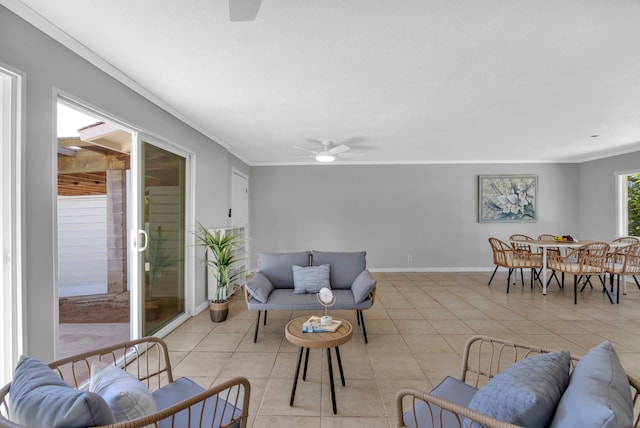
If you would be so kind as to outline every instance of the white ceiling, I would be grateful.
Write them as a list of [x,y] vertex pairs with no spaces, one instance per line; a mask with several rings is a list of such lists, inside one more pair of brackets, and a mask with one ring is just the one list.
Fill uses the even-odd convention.
[[[308,139],[329,139],[338,143],[345,141],[364,156],[338,161],[344,163],[405,163],[582,161],[640,149],[640,0],[400,0],[264,0],[255,22],[230,22],[227,0],[21,0],[26,5],[163,102],[165,106],[225,146],[250,165],[301,163],[292,146],[314,146]],[[21,2],[2,0],[16,11]]]

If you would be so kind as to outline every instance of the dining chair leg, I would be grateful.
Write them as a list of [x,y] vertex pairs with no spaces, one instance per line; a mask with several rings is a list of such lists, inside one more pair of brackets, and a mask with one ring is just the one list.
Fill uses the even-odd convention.
[[628,289],[628,285],[626,280],[626,276],[623,276],[623,295],[627,295]]
[[533,284],[535,273],[536,272],[534,268],[531,268],[530,277],[530,288],[533,289]]
[[499,267],[497,264],[494,270],[492,275],[488,284],[489,287]]
[[577,304],[577,289],[578,279],[577,275],[574,275],[574,304]]
[[512,273],[515,269],[513,268],[509,268],[508,276],[507,281],[507,295],[509,292],[510,284],[510,280]]
[[[521,277],[521,281],[523,287],[524,285],[524,279],[523,270],[521,267],[520,271]],[[515,281],[514,284],[515,286]]]
[[558,283],[559,288],[563,288],[563,286],[558,278],[555,270],[551,272],[553,273],[552,274],[549,280],[549,282],[553,279],[555,278],[557,285]]
[[632,276],[635,282],[639,289],[640,289],[640,283],[636,277],[637,276],[633,275]]
[[[602,286],[603,290],[603,292],[607,294],[608,299],[609,299],[611,304],[614,304],[611,294],[606,286],[606,285],[602,279],[603,278],[599,276],[603,284]],[[582,288],[583,290],[586,285],[586,283],[585,283]],[[591,276],[587,276],[588,279]],[[613,288],[612,291],[613,293]]]
[[616,304],[619,304],[620,286],[620,276],[622,275],[618,275],[617,279],[616,292]]

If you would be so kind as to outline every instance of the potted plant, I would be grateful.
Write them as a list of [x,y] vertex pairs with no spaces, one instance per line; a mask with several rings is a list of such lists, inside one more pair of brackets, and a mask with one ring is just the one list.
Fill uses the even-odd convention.
[[215,272],[216,282],[216,288],[214,298],[210,303],[210,317],[213,322],[221,322],[227,319],[229,309],[228,288],[239,278],[245,273],[243,269],[234,269],[234,263],[243,260],[238,255],[238,249],[242,249],[242,242],[245,240],[241,233],[225,233],[220,230],[216,230],[210,231],[201,224],[198,224],[198,231],[195,233],[197,244],[205,248],[206,256],[204,260],[205,265]]

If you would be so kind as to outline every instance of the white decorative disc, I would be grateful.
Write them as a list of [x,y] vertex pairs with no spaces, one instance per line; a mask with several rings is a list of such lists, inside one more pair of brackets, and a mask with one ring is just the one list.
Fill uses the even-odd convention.
[[334,298],[334,296],[331,290],[332,289],[326,288],[328,287],[324,287],[319,290],[318,296],[321,302],[326,305],[330,305],[332,302]]

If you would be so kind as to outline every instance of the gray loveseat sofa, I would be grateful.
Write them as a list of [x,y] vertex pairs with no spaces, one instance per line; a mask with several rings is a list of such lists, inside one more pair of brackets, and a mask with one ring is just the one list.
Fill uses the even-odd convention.
[[[316,275],[328,271],[328,283],[337,299],[331,310],[355,310],[358,322],[361,328],[365,342],[367,342],[366,329],[362,311],[371,307],[374,303],[376,282],[366,268],[366,252],[337,252],[304,251],[288,253],[259,253],[259,271],[247,281],[245,288],[245,297],[249,310],[257,310],[254,344],[257,340],[261,312],[264,311],[264,325],[267,321],[267,311],[272,310],[323,310],[322,306],[317,299],[316,294],[318,287],[326,285]],[[305,269],[313,266],[319,269]],[[305,288],[305,278],[307,283]]]

